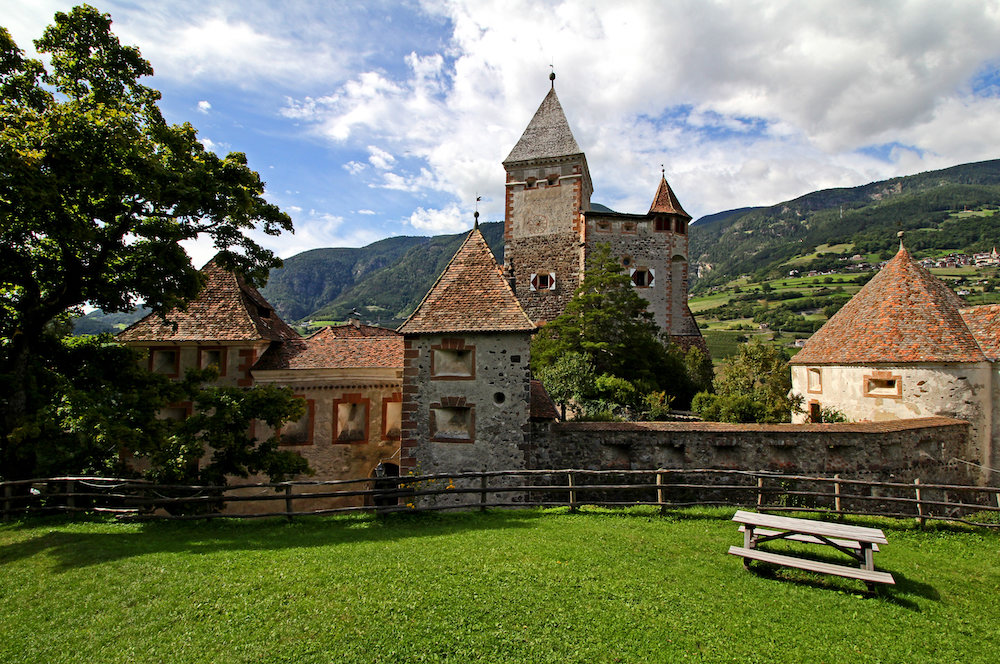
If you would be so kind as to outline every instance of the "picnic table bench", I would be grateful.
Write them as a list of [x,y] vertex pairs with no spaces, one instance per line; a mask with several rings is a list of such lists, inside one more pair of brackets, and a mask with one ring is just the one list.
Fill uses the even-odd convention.
[[[879,550],[878,545],[888,543],[881,529],[830,523],[820,521],[756,513],[739,510],[731,519],[741,524],[739,529],[744,535],[744,547],[730,546],[728,553],[742,557],[744,566],[749,568],[750,559],[758,561],[861,580],[872,590],[875,583],[896,584],[891,573],[874,570],[874,553]],[[780,554],[762,550],[757,547],[762,543],[780,539],[813,544],[828,545],[847,555],[860,564],[854,567],[802,558],[794,555]]]

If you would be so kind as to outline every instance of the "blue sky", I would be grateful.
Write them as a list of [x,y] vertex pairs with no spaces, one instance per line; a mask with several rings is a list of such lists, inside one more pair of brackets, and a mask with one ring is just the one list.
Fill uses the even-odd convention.
[[[504,174],[501,164],[547,91],[550,63],[557,73],[556,88],[579,145],[586,151],[595,187],[594,201],[624,212],[645,212],[655,191],[662,163],[683,206],[695,217],[732,208],[776,203],[819,188],[846,186],[1000,156],[1000,2],[878,2],[657,0],[611,3],[604,0],[423,2],[96,1],[95,6],[111,15],[121,41],[138,46],[157,72],[150,84],[163,92],[162,108],[170,122],[192,122],[206,146],[218,152],[243,151],[268,184],[267,197],[293,217],[296,234],[259,240],[285,257],[319,246],[360,246],[387,236],[457,232],[469,228],[477,194],[484,220],[501,220]],[[4,0],[0,20],[24,50],[68,3],[45,0]],[[211,248],[197,243],[187,247],[198,264],[208,259]]]

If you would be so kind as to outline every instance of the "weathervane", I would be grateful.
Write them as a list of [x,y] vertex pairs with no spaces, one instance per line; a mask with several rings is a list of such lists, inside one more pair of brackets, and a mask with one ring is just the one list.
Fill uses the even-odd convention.
[[478,229],[479,223],[479,217],[478,204],[481,200],[481,195],[477,195],[475,199],[474,223],[474,228]]

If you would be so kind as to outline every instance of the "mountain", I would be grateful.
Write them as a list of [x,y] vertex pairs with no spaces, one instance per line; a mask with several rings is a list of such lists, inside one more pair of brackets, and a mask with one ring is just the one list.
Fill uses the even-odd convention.
[[789,260],[805,257],[831,245],[849,245],[843,250],[863,254],[884,254],[897,245],[896,232],[906,230],[907,246],[912,250],[923,249],[985,250],[1000,242],[1000,226],[989,216],[958,219],[955,214],[964,210],[992,209],[1000,205],[1000,160],[991,160],[877,182],[857,187],[822,190],[772,206],[731,211],[700,219],[690,227],[690,254],[692,263],[711,266],[711,271],[702,270],[703,277],[692,284],[700,288],[724,282],[741,274],[767,273],[776,277]]

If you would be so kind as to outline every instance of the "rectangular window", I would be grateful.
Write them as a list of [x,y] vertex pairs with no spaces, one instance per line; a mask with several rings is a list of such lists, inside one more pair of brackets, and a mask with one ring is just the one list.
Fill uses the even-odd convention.
[[334,402],[334,413],[335,421],[334,444],[362,444],[368,442],[368,414],[369,400],[364,398],[359,394],[345,394],[342,399]]
[[814,423],[822,423],[821,407],[818,401],[810,401],[808,405],[808,414],[809,422]]
[[149,370],[154,373],[158,373],[173,378],[179,377],[180,371],[180,350],[177,348],[156,348],[150,349],[149,362]]
[[684,219],[678,217],[675,222],[676,228],[676,232],[681,235],[685,235],[686,231],[687,225]]
[[431,379],[460,380],[474,379],[476,374],[475,346],[466,346],[464,340],[459,339],[445,338],[440,345],[431,346]]
[[671,224],[669,219],[664,217],[656,217],[654,221],[654,231],[659,232],[669,232],[671,229]]
[[313,440],[315,403],[313,399],[307,399],[302,396],[296,395],[296,398],[304,401],[306,406],[305,412],[298,420],[285,423],[280,430],[280,445],[308,445],[313,444]]
[[439,442],[474,442],[474,414],[472,406],[432,406],[430,413],[430,426],[431,440]]
[[822,376],[821,369],[817,368],[808,368],[808,382],[807,391],[810,393],[822,393]]
[[637,225],[635,222],[622,222],[622,232],[626,234],[632,234],[636,233]]
[[902,394],[902,388],[901,377],[897,375],[893,375],[887,371],[876,371],[869,375],[864,377],[864,396],[868,397],[889,398],[901,398]]
[[596,222],[596,230],[599,232],[611,232],[611,222],[604,220],[600,220]]
[[399,440],[401,435],[402,407],[402,402],[397,400],[391,401],[383,401],[383,440]]
[[649,288],[653,286],[654,282],[654,270],[651,268],[639,267],[637,268],[631,268],[630,273],[632,282],[636,288]]
[[531,291],[554,291],[556,284],[556,276],[554,272],[537,272],[530,275],[529,287]]
[[214,365],[218,369],[220,378],[226,375],[227,353],[225,347],[200,347],[198,350],[198,356],[199,360],[198,364],[199,368],[204,369]]

